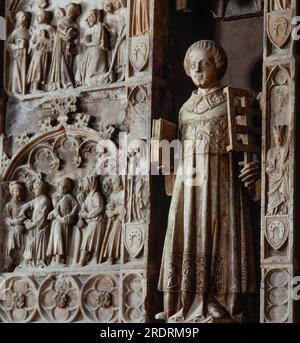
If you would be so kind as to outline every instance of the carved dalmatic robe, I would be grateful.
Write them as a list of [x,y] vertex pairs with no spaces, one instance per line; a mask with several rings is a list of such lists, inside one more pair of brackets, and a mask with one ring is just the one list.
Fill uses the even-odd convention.
[[[225,150],[228,143],[227,105],[222,89],[215,89],[205,96],[193,93],[191,97],[183,106],[180,112],[179,122],[182,142],[186,145],[184,149],[184,161],[177,175],[170,209],[159,282],[159,290],[177,295],[178,305],[178,312],[182,306],[182,292],[188,292],[195,295],[186,320],[192,320],[200,316],[200,308],[196,294],[204,295],[221,305],[230,313],[240,295],[255,291],[255,282],[253,264],[251,231],[246,198],[248,194],[238,179],[238,165],[233,155]],[[197,172],[197,179],[191,177],[195,172],[194,167]]]
[[49,78],[48,80],[50,89],[68,88],[73,85],[74,81],[73,69],[73,65],[74,59],[77,54],[77,49],[76,42],[78,38],[79,34],[79,28],[77,24],[71,21],[67,18],[63,18],[58,24],[55,38],[54,43],[51,66],[50,67]]
[[133,3],[132,19],[131,30],[131,36],[139,36],[143,35],[150,30],[150,20],[149,16],[150,10],[149,6],[150,6],[149,0],[134,0]]
[[76,77],[76,81],[80,84],[93,85],[101,83],[104,81],[104,77],[108,70],[108,58],[109,40],[108,33],[102,23],[97,23],[88,33],[85,37],[86,40],[85,45],[85,53],[83,62],[78,71]]
[[11,200],[5,207],[4,211],[6,228],[7,229],[4,248],[4,255],[10,256],[13,251],[17,249],[22,250],[24,242],[22,229],[24,229],[24,221],[26,218],[21,212],[22,204],[17,204]]
[[26,236],[26,243],[25,247],[24,256],[25,260],[32,260],[36,262],[42,261],[46,262],[46,255],[50,224],[47,218],[50,211],[52,207],[51,201],[49,197],[45,195],[41,195],[28,203],[24,206],[23,211],[26,212],[30,211],[30,221],[33,228],[29,230]]
[[8,38],[8,47],[11,52],[10,73],[10,77],[9,81],[8,88],[12,93],[17,94],[26,94],[26,76],[28,65],[29,58],[28,53],[28,48],[29,44],[30,36],[28,29],[16,28]]
[[78,204],[76,198],[71,194],[65,194],[58,202],[53,210],[57,212],[57,216],[52,223],[50,235],[47,252],[47,256],[60,256],[67,257],[69,253],[69,246],[71,242],[72,233],[71,230],[77,215],[78,209]]
[[55,29],[53,26],[46,24],[41,24],[33,34],[31,38],[31,43],[32,55],[27,76],[27,83],[30,85],[35,83],[38,85],[42,84],[44,87],[47,82],[49,69],[51,61],[51,54],[53,41],[55,34]]
[[84,219],[87,225],[83,227],[83,237],[81,246],[81,250],[87,252],[92,253],[99,256],[104,235],[105,225],[102,213],[104,209],[104,202],[102,197],[100,193],[95,191],[88,194],[82,206],[82,210],[88,213],[88,218]]
[[288,167],[289,145],[287,142],[284,146],[271,148],[268,152],[267,159],[267,164],[266,171],[268,175],[268,215],[288,215],[288,206],[289,182],[289,171]]

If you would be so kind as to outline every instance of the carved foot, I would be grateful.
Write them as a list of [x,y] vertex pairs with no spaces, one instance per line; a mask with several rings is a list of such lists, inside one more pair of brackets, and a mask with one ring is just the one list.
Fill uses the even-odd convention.
[[165,312],[161,312],[157,314],[156,313],[155,318],[156,320],[165,321],[167,321],[167,317]]
[[228,317],[228,315],[224,309],[218,304],[214,303],[209,303],[208,306],[208,314],[210,314],[213,318],[218,319],[223,319]]

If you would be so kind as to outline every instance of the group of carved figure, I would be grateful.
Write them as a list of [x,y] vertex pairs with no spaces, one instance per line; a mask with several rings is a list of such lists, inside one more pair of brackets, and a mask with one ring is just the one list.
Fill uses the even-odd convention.
[[106,198],[102,195],[98,176],[87,176],[80,183],[77,198],[72,194],[73,188],[73,181],[67,177],[58,182],[57,191],[53,196],[53,200],[49,196],[49,185],[41,180],[35,181],[33,185],[34,199],[28,202],[24,202],[26,192],[23,184],[16,181],[10,183],[9,187],[11,199],[5,208],[5,225],[7,230],[4,250],[4,254],[9,262],[6,267],[30,268],[52,266],[65,266],[71,264],[77,266],[91,265],[103,263],[113,264],[118,262],[120,255],[122,231],[122,223],[124,216],[123,185],[119,177],[108,177],[103,181],[102,188]]
[[[20,94],[33,93],[39,91],[53,91],[59,89],[85,85],[91,86],[119,81],[123,81],[125,77],[126,53],[126,8],[121,0],[104,0],[103,9],[92,9],[87,16],[86,21],[88,28],[81,43],[80,38],[80,29],[78,20],[82,12],[81,4],[70,3],[64,8],[55,8],[56,27],[52,25],[53,13],[42,8],[36,15],[36,24],[31,27],[31,13],[24,11],[19,11],[16,15],[16,23],[15,28],[8,39],[8,48],[10,52],[10,83],[7,88],[14,94]],[[83,56],[76,62],[76,56]]]

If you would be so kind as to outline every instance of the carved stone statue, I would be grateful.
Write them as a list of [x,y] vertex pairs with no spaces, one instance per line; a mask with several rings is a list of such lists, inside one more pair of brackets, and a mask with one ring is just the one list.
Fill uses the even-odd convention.
[[150,9],[149,7],[150,5],[149,0],[134,0],[133,2],[133,6],[131,24],[131,36],[139,36],[143,35],[148,32],[149,32],[150,28],[150,20],[149,13]]
[[104,201],[102,196],[98,189],[98,181],[97,176],[87,176],[83,181],[83,186],[84,190],[87,195],[79,213],[79,218],[80,218],[78,226],[82,231],[81,254],[79,263],[82,267],[84,265],[89,261],[90,265],[98,264],[101,247],[103,241],[105,226],[103,215],[104,207]]
[[103,262],[107,261],[109,264],[113,264],[120,259],[121,255],[122,229],[122,223],[124,216],[124,195],[122,182],[120,176],[110,177],[107,181],[108,185],[104,185],[104,189],[105,188],[109,189],[109,193],[108,200],[106,208],[106,215],[108,219],[105,235],[103,242],[101,253],[99,261]]
[[146,193],[147,189],[146,178],[142,171],[143,167],[139,164],[143,163],[144,157],[141,148],[138,144],[136,144],[130,148],[128,154],[128,164],[127,187],[127,218],[126,218],[128,222],[141,222],[146,218],[148,197]]
[[110,66],[108,76],[110,82],[114,82],[116,77],[118,81],[124,81],[125,77],[126,57],[126,9],[123,4],[120,0],[114,2],[114,3],[110,0],[105,0],[104,3],[105,19],[105,23],[111,36],[111,46],[112,52],[110,62]]
[[26,218],[22,213],[21,209],[24,202],[25,194],[24,186],[18,182],[11,182],[9,185],[9,190],[12,198],[5,207],[4,214],[5,218],[6,230],[6,235],[4,249],[4,255],[12,261],[15,267],[20,261],[20,255],[24,246],[24,241],[23,237],[24,229],[24,222]]
[[164,294],[164,311],[155,318],[173,321],[191,322],[196,321],[202,322],[220,320],[228,316],[230,320],[238,319],[243,310],[242,299],[255,291],[255,281],[253,265],[251,229],[247,207],[248,193],[238,178],[238,162],[234,153],[228,153],[226,149],[228,142],[227,102],[219,83],[226,70],[226,56],[222,48],[212,41],[199,41],[191,46],[186,55],[184,64],[187,75],[191,77],[198,89],[192,93],[191,97],[182,107],[179,116],[180,135],[184,150],[183,162],[177,173],[169,216],[158,287]]
[[268,151],[267,158],[267,162],[266,171],[268,175],[268,206],[267,215],[273,216],[276,215],[288,215],[289,181],[289,170],[288,166],[289,148],[289,143],[286,137],[287,126],[274,126],[273,131],[275,146]]
[[75,197],[71,194],[72,190],[72,181],[68,177],[58,183],[58,187],[59,199],[55,199],[54,209],[48,216],[48,220],[52,221],[50,236],[48,245],[47,254],[48,257],[52,258],[52,262],[51,265],[61,265],[67,262],[67,257],[69,253],[69,249],[71,241],[72,234],[71,230],[74,223],[75,222],[79,207],[78,203]]
[[73,71],[74,59],[78,52],[77,43],[80,33],[79,25],[77,24],[77,20],[81,13],[81,5],[73,3],[69,3],[65,10],[61,8],[56,8],[55,14],[58,24],[54,43],[52,60],[49,75],[49,89],[52,90],[63,88],[67,88],[74,85],[74,76]]
[[31,92],[39,90],[44,90],[47,83],[48,78],[48,74],[51,61],[51,54],[53,46],[53,42],[55,35],[55,28],[51,25],[52,17],[52,13],[44,10],[41,10],[37,15],[37,19],[38,25],[33,32],[30,42],[30,46],[31,60],[27,76],[27,83],[29,86]]
[[22,267],[37,267],[44,268],[46,263],[46,253],[49,234],[50,223],[48,220],[48,216],[52,206],[51,200],[48,195],[48,183],[37,179],[33,185],[33,190],[35,198],[23,206],[22,212],[27,218],[24,223],[27,232]]
[[106,73],[108,72],[108,60],[109,40],[108,33],[103,23],[103,11],[94,9],[90,11],[90,12],[86,20],[90,29],[85,35],[84,40],[85,53],[84,55],[82,64],[81,64],[76,77],[77,84],[82,85],[95,85],[103,83],[105,80]]
[[24,95],[26,92],[26,76],[28,65],[29,58],[28,51],[30,36],[29,28],[31,19],[31,14],[25,11],[21,11],[16,14],[16,27],[8,38],[8,47],[10,51],[10,75],[8,89],[14,94],[20,94]]

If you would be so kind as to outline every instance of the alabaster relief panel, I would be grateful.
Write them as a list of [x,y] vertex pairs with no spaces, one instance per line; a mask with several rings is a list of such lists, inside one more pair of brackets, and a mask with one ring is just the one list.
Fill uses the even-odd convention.
[[272,0],[266,2],[267,13],[266,16],[266,23],[265,23],[268,41],[267,46],[267,55],[276,55],[281,54],[284,52],[289,52],[293,45],[293,40],[291,39],[292,27],[292,23],[293,11],[291,7],[291,0]]
[[124,185],[121,177],[115,174],[116,160],[112,158],[116,144],[111,140],[114,133],[114,127],[102,124],[102,129],[96,130],[88,127],[90,117],[86,114],[76,114],[71,120],[66,113],[61,113],[56,126],[45,119],[46,123],[42,128],[46,132],[29,139],[12,160],[4,174],[8,186],[7,199],[3,215],[6,232],[3,253],[6,259],[6,270],[22,269],[48,268],[67,265],[78,265],[106,263],[113,264],[119,262],[120,258],[122,226],[124,215]]
[[265,273],[263,282],[264,284],[264,304],[262,304],[265,308],[265,316],[264,321],[271,323],[282,323],[287,322],[289,316],[290,308],[292,304],[289,293],[290,291],[290,273],[288,269],[284,268],[278,268],[262,271]]
[[[125,81],[126,75],[126,70],[129,60],[132,70],[131,75],[143,71],[148,63],[150,50],[150,0],[130,0],[110,0],[66,2],[63,6],[60,0],[35,1],[27,2],[19,0],[12,0],[7,2],[8,10],[8,22],[9,34],[7,42],[8,62],[7,71],[8,75],[6,89],[13,95],[37,94],[62,90],[69,90],[74,88],[107,86],[112,83]],[[128,36],[130,36],[130,52],[128,55]]]

